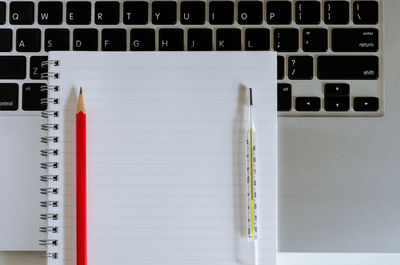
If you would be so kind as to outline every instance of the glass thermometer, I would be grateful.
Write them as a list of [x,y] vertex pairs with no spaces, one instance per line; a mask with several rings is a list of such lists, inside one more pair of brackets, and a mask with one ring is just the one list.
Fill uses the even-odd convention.
[[253,114],[253,103],[252,88],[249,88],[250,101],[249,110],[249,117],[246,130],[246,145],[247,155],[246,159],[247,173],[246,179],[247,193],[248,217],[247,225],[248,233],[248,240],[256,240],[258,236],[257,233],[258,229],[257,222],[257,204],[256,181],[256,129]]

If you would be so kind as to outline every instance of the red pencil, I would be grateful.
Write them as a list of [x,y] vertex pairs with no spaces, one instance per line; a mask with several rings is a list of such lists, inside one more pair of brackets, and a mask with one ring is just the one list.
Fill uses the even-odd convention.
[[86,199],[86,112],[83,99],[82,88],[80,90],[76,112],[76,182],[76,221],[77,229],[76,227],[77,235],[77,265],[87,265],[87,232]]

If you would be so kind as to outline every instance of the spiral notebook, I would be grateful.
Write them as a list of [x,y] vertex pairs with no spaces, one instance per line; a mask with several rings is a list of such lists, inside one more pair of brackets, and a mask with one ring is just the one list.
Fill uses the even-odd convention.
[[[197,53],[185,52],[145,53],[49,52],[48,86],[47,111],[42,114],[47,118],[42,126],[45,130],[43,152],[47,154],[42,179],[47,182],[48,199],[40,203],[47,209],[41,216],[48,222],[41,230],[47,232],[40,243],[47,246],[46,256],[49,264],[76,264],[75,253],[75,110],[79,88],[83,88],[87,113],[87,154],[88,264],[195,265],[214,265],[255,264],[257,256],[257,264],[276,264],[277,236],[276,137],[276,52],[211,52]],[[245,128],[248,106],[248,87],[253,87],[257,132],[257,172],[259,237],[256,256],[255,245],[247,240],[246,225],[247,216],[245,176]]]

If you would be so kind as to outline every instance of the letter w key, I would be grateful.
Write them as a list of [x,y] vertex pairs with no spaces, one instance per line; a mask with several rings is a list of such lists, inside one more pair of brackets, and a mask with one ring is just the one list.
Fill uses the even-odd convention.
[[58,25],[62,23],[62,3],[60,2],[39,2],[38,9],[38,22],[39,24],[48,25]]

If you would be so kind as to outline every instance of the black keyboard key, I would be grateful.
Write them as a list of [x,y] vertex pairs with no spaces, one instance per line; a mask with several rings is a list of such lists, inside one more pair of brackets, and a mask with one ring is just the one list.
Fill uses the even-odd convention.
[[320,15],[320,2],[316,1],[297,1],[296,4],[296,23],[299,24],[319,24],[321,20]]
[[234,20],[234,3],[231,1],[211,1],[209,4],[209,24],[229,25],[233,24]]
[[216,36],[216,49],[219,50],[241,50],[241,33],[240,29],[217,29]]
[[107,25],[114,25],[119,24],[120,16],[120,9],[119,2],[113,1],[100,1],[95,3],[95,22],[96,24]]
[[60,50],[69,50],[69,30],[67,29],[46,29],[45,32],[45,51]]
[[12,49],[12,30],[10,29],[0,29],[0,52],[10,52]]
[[303,32],[303,50],[307,52],[326,52],[328,48],[328,33],[327,29],[321,29],[323,28],[318,29],[314,28],[316,29],[304,29]]
[[47,67],[42,67],[42,62],[46,61],[48,57],[46,56],[31,56],[30,61],[30,78],[36,80],[41,79],[41,74],[47,72]]
[[176,24],[177,20],[177,3],[173,1],[156,1],[152,3],[152,23],[158,25],[171,25]]
[[379,99],[375,97],[357,97],[355,98],[354,99],[354,105],[353,107],[355,111],[378,111],[379,109]]
[[325,97],[336,97],[349,96],[350,92],[350,88],[349,84],[341,83],[336,83],[338,84],[332,83],[328,84],[325,84],[325,92],[324,90]]
[[377,24],[379,19],[378,18],[378,2],[376,1],[354,1],[353,4],[353,20],[354,24]]
[[38,29],[18,29],[16,35],[17,36],[16,41],[16,50],[20,52],[36,52],[40,51],[41,47],[41,31]]
[[3,111],[14,111],[18,109],[18,94],[19,87],[18,89],[18,84],[12,83],[0,83],[0,110]]
[[379,58],[375,56],[319,56],[317,60],[318,78],[324,80],[332,80],[336,79],[339,80],[373,80],[378,79],[379,75]]
[[17,25],[30,25],[34,23],[34,4],[33,2],[21,1],[14,1],[10,3],[10,9],[9,18],[10,24]]
[[267,24],[277,25],[290,24],[292,20],[292,7],[291,2],[287,1],[268,1],[266,7]]
[[297,97],[296,100],[296,110],[299,111],[319,111],[321,107],[321,103],[320,98],[316,97]]
[[338,112],[343,111],[348,111],[350,107],[350,100],[348,96],[342,96],[340,97],[325,97],[325,103],[324,103],[326,112],[327,111],[334,111]]
[[292,107],[292,94],[291,90],[292,88],[290,84],[278,84],[277,99],[277,110],[280,111],[290,111]]
[[38,9],[38,23],[44,25],[58,25],[62,23],[63,15],[63,6],[62,2],[56,1],[41,1],[43,2],[39,2]]
[[349,22],[349,2],[347,1],[326,1],[324,4],[324,20],[326,24],[348,24]]
[[74,29],[73,34],[73,50],[80,51],[97,51],[98,49],[98,33],[97,29]]
[[74,25],[86,25],[90,24],[91,20],[91,2],[85,1],[78,2],[76,1],[70,2],[72,1],[68,2],[67,3],[67,7],[66,20],[67,24]]
[[238,23],[241,24],[261,24],[263,20],[263,3],[259,1],[240,1],[238,4]]
[[183,51],[184,47],[183,29],[160,29],[159,32],[159,50],[162,51]]
[[101,44],[102,48],[102,51],[126,51],[127,49],[126,45],[127,43],[126,29],[103,29],[102,32],[102,40]]
[[130,32],[130,36],[131,40],[130,45],[130,50],[133,51],[154,51],[155,49],[155,30],[150,28],[145,28],[147,29],[132,29]]
[[124,24],[133,25],[144,25],[148,23],[148,2],[144,1],[128,1],[124,2],[123,12],[123,16]]
[[6,6],[5,2],[0,2],[0,24],[5,24],[6,20]]
[[181,2],[181,24],[196,24],[200,25],[205,23],[205,2],[201,1],[185,1]]
[[299,33],[298,29],[290,28],[286,28],[284,29],[275,29],[274,32],[274,47],[275,51],[282,52],[297,52],[299,48]]
[[277,56],[277,68],[278,66],[277,73],[277,79],[281,80],[284,79],[285,74],[284,61],[284,57],[282,56]]
[[212,31],[211,29],[207,29],[201,28],[203,29],[190,29],[189,28],[187,37],[188,39],[187,41],[188,45],[187,50],[192,51],[208,51],[212,50],[213,46],[212,39]]
[[25,79],[26,75],[26,60],[25,56],[0,56],[0,79]]
[[27,84],[23,84],[22,93],[22,109],[26,111],[42,111],[47,109],[47,105],[41,103],[41,100],[47,97],[47,92],[45,91],[41,91],[41,87],[47,85],[44,83],[25,83]]
[[329,87],[325,85],[325,109],[328,111],[348,111],[350,107],[349,89],[349,85],[347,84],[329,84]]
[[313,79],[313,57],[311,56],[290,56],[288,59],[288,75],[289,79],[304,80],[308,80]]
[[270,33],[269,29],[259,28],[254,28],[250,29],[246,29],[245,34],[245,49],[248,50],[269,50],[270,48]]
[[374,52],[378,51],[379,41],[379,35],[377,29],[369,28],[358,29],[354,28],[345,28],[341,29],[332,29],[332,50],[338,52]]

